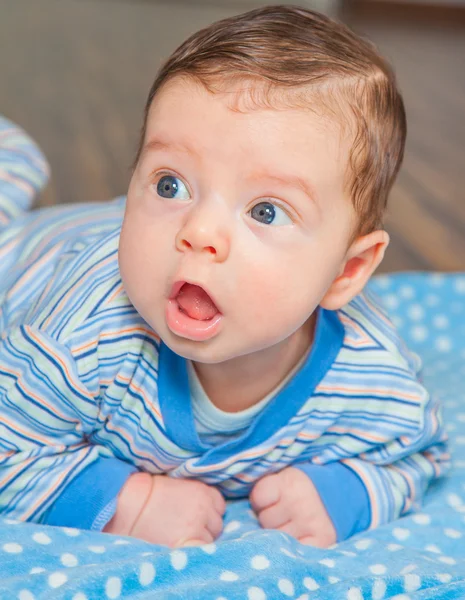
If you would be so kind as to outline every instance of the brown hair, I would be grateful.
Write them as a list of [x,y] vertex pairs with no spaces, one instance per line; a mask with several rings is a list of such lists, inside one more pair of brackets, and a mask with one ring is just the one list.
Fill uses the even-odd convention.
[[252,79],[265,93],[258,102],[270,97],[271,92],[292,90],[300,100],[306,96],[298,92],[307,91],[316,95],[322,105],[338,116],[344,129],[348,123],[353,140],[346,178],[346,182],[359,222],[352,239],[359,235],[364,235],[381,227],[389,193],[402,162],[406,135],[406,120],[404,107],[392,68],[380,55],[372,43],[359,37],[344,25],[316,12],[295,6],[267,6],[217,22],[195,33],[176,49],[159,71],[148,96],[136,164],[139,158],[145,138],[147,118],[152,101],[163,85],[178,75],[192,76],[213,92],[212,84],[224,84],[236,79]]

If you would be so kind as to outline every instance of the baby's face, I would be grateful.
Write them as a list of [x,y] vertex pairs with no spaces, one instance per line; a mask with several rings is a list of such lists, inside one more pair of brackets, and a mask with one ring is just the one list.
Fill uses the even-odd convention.
[[119,249],[120,269],[127,294],[139,313],[173,351],[196,362],[215,363],[270,348],[302,330],[341,269],[354,221],[353,209],[343,187],[349,148],[341,139],[338,125],[311,112],[300,109],[256,108],[242,112],[230,110],[235,92],[210,94],[201,85],[186,79],[173,79],[156,97],[149,114],[144,148],[130,184]]

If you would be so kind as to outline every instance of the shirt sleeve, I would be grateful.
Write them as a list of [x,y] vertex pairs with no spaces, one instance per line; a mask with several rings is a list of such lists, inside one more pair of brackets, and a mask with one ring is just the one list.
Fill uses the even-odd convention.
[[[99,457],[96,461],[89,465],[74,478],[43,518],[42,523],[50,525],[76,527],[81,529],[101,531],[114,515],[117,504],[117,496],[131,474],[138,470],[135,466],[119,459]],[[90,495],[89,490],[94,490]]]
[[[0,513],[26,521],[43,522],[79,527],[92,526],[100,514],[117,495],[132,471],[131,466],[114,458],[110,451],[102,446],[89,444],[88,437],[94,429],[99,409],[98,403],[79,379],[74,361],[68,349],[45,334],[30,327],[20,326],[0,341]],[[56,502],[56,509],[50,510]],[[71,501],[72,493],[76,498]]]
[[337,532],[337,540],[341,541],[365,529],[371,529],[388,522],[419,508],[425,493],[430,483],[448,471],[450,458],[447,446],[447,436],[443,427],[439,403],[418,383],[419,388],[427,399],[423,403],[418,415],[418,429],[415,435],[402,435],[357,456],[345,458],[338,462],[332,462],[322,465],[304,463],[293,465],[309,475],[317,489]]
[[30,208],[39,192],[45,185],[49,176],[49,166],[44,156],[33,140],[19,127],[0,115],[0,228]]

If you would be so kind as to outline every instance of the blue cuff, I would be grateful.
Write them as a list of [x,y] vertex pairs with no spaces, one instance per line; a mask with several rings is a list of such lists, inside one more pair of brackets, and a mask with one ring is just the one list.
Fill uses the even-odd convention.
[[88,530],[102,530],[112,517],[116,509],[117,496],[131,474],[138,470],[135,466],[119,459],[100,457],[98,460],[88,466],[66,487],[61,495],[45,515],[41,523],[49,525],[73,527]]
[[331,519],[335,528],[338,543],[368,528],[371,518],[371,512],[368,494],[364,485],[357,475],[350,468],[339,462],[335,462],[324,465],[318,465],[307,463],[293,464],[292,466],[301,470],[312,480]]

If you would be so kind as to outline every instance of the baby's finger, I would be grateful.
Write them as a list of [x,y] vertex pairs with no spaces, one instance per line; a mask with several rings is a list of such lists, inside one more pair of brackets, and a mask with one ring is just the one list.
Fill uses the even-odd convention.
[[266,529],[277,529],[285,525],[290,521],[292,516],[289,511],[285,506],[283,502],[279,502],[263,510],[258,515],[258,519],[261,526]]
[[212,541],[217,539],[223,531],[223,519],[216,511],[211,511],[208,517],[206,527],[209,533],[213,537]]
[[254,512],[258,513],[264,509],[277,503],[280,499],[281,493],[277,475],[273,474],[264,477],[256,483],[250,495],[249,500],[254,511]]
[[212,498],[214,508],[216,512],[220,515],[224,515],[226,508],[226,503],[223,496],[219,490],[213,487],[209,486],[211,498]]
[[195,539],[190,539],[182,538],[174,547],[176,548],[192,546],[201,546],[206,544],[207,543],[203,540]]
[[304,536],[298,539],[299,542],[303,544],[312,546],[320,548],[327,548],[333,544],[329,539],[325,539],[325,538],[321,536],[310,535],[308,536]]

